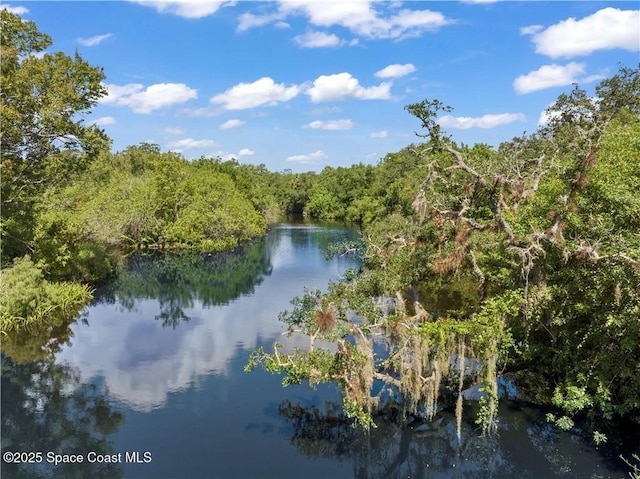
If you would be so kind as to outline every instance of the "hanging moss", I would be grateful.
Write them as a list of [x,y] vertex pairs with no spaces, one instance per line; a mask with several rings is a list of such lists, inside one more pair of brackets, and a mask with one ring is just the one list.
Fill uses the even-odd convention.
[[[420,166],[405,172],[395,169],[396,176],[403,177],[413,211],[395,209],[365,227],[364,273],[334,287],[313,305],[335,303],[339,318],[330,330],[321,316],[310,322],[304,314],[291,314],[291,325],[314,336],[353,345],[360,357],[373,358],[372,381],[361,376],[362,361],[340,361],[334,379],[348,385],[346,407],[363,426],[372,394],[395,405],[405,414],[434,415],[444,386],[459,389],[455,412],[461,422],[461,392],[465,383],[479,383],[484,394],[477,420],[486,434],[496,431],[497,371],[508,365],[527,372],[549,402],[555,387],[580,389],[589,400],[588,411],[610,417],[614,412],[639,419],[637,360],[640,301],[639,221],[638,152],[640,70],[623,68],[618,74],[595,88],[603,101],[592,103],[581,88],[561,96],[551,109],[554,120],[541,131],[514,139],[494,149],[486,145],[460,146],[441,132],[438,115],[450,110],[437,100],[426,100],[405,108],[421,122],[425,144],[413,145],[402,153]],[[476,377],[465,377],[464,364],[471,359],[478,364]],[[570,400],[562,394],[556,404],[572,416]],[[396,299],[392,310],[377,306],[379,297]],[[385,352],[373,357],[373,344]],[[355,325],[349,318],[355,314],[361,319]],[[359,334],[368,340],[355,346]]]
[[462,393],[464,384],[465,372],[465,348],[464,341],[460,340],[458,348],[458,373],[459,377],[458,388],[458,395],[456,403],[456,409],[455,413],[456,419],[456,428],[458,441],[460,444],[461,438],[462,412],[463,408],[463,397]]

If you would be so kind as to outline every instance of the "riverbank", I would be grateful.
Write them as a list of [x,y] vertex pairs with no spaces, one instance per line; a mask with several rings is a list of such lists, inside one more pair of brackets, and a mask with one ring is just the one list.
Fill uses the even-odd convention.
[[[28,447],[86,456],[87,450],[111,455],[131,451],[152,452],[152,462],[112,464],[101,469],[90,463],[62,466],[45,465],[50,476],[155,478],[208,477],[215,466],[215,475],[235,477],[297,477],[302,471],[307,478],[353,477],[356,470],[363,477],[401,477],[437,474],[444,478],[458,477],[462,472],[474,477],[520,478],[553,477],[579,479],[598,473],[601,478],[626,479],[628,468],[617,458],[616,437],[597,448],[575,430],[564,432],[545,421],[545,409],[507,401],[501,402],[497,414],[498,435],[482,438],[474,419],[475,402],[466,402],[460,442],[457,438],[455,412],[451,404],[439,411],[433,421],[379,421],[379,427],[366,432],[352,427],[352,421],[341,415],[340,392],[332,385],[281,387],[281,378],[259,371],[247,375],[243,369],[253,348],[286,341],[288,350],[305,345],[293,336],[282,335],[287,329],[276,319],[305,288],[326,291],[328,284],[359,264],[351,255],[326,258],[326,246],[331,242],[357,239],[357,229],[295,223],[274,225],[267,234],[233,251],[209,255],[161,253],[133,255],[121,274],[95,292],[95,300],[82,312],[82,320],[71,324],[66,335],[53,340],[59,348],[47,358],[2,359],[3,399],[3,436],[12,439],[2,450],[21,451]],[[237,461],[249,451],[257,457],[257,461]],[[3,465],[3,473],[11,474],[18,466]],[[47,477],[43,469],[30,477]]]

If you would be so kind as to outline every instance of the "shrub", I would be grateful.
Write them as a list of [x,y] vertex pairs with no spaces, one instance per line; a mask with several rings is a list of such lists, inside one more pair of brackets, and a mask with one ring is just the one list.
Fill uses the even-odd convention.
[[81,284],[62,282],[53,283],[45,280],[41,269],[36,266],[29,257],[25,256],[14,261],[13,265],[3,271],[0,284],[0,331],[4,334],[39,328],[47,324],[56,325],[74,318],[92,297],[92,293],[88,287]]

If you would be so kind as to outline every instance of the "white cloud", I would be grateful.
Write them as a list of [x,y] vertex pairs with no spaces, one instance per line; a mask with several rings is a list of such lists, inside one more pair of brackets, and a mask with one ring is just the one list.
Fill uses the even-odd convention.
[[578,76],[584,73],[585,64],[581,63],[572,62],[564,66],[555,64],[542,66],[539,69],[518,77],[512,84],[517,94],[524,94],[548,88],[568,85],[578,82]]
[[200,108],[186,108],[181,111],[184,115],[191,117],[211,117],[216,116],[216,112],[212,108],[202,107]]
[[227,130],[242,126],[247,122],[237,119],[232,119],[225,122],[219,126],[219,129],[223,130]]
[[317,116],[338,113],[342,112],[342,108],[332,105],[333,106],[320,107],[312,109],[309,113],[312,116]]
[[261,15],[257,15],[250,13],[243,13],[238,18],[237,32],[243,32],[251,28],[264,26],[275,21],[277,26],[281,27],[285,26],[288,27],[289,25],[282,21],[283,15],[280,13]]
[[106,117],[102,117],[98,118],[92,122],[93,125],[100,126],[111,125],[116,123],[116,119],[110,116],[104,116]]
[[344,72],[337,74],[320,76],[313,82],[313,86],[306,91],[313,103],[328,101],[342,101],[351,98],[366,100],[375,99],[389,99],[391,82],[384,82],[377,86],[368,87],[364,87],[360,85],[358,80],[349,73]]
[[30,12],[29,11],[26,7],[20,6],[14,6],[7,4],[0,7],[3,9],[5,9],[10,13],[21,16],[26,14]]
[[167,143],[167,147],[175,150],[176,151],[180,151],[186,149],[198,148],[211,147],[216,145],[215,141],[211,140],[196,140],[192,138],[186,138],[178,140]]
[[235,3],[224,0],[175,0],[171,1],[167,0],[133,0],[134,2],[144,6],[151,7],[161,13],[167,13],[186,18],[202,18],[213,14],[219,10],[223,5]]
[[319,27],[329,28],[335,26],[339,26],[347,29],[357,36],[368,38],[398,38],[417,35],[427,30],[435,30],[452,22],[441,13],[428,10],[415,10],[403,9],[395,12],[391,15],[386,15],[373,5],[377,2],[365,1],[320,2],[316,0],[279,1],[279,12],[262,15],[247,14],[241,17],[238,29],[242,31],[257,26],[262,26],[275,21],[281,21],[289,15],[301,15],[307,17],[310,24]]
[[520,30],[520,35],[533,35],[541,31],[544,27],[541,25],[528,25],[530,26],[521,27]]
[[546,107],[541,113],[538,120],[538,126],[543,126],[548,124],[554,119],[560,117],[560,112],[556,111],[551,112],[547,111],[555,104],[553,103]]
[[441,13],[428,10],[401,10],[398,14],[388,19],[388,31],[380,37],[395,38],[416,36],[425,31],[434,31],[443,26],[453,23],[444,17]]
[[254,150],[248,148],[244,148],[236,153],[232,153],[221,150],[217,151],[218,152],[213,153],[213,156],[218,157],[225,161],[233,160],[236,159],[247,156],[252,156],[255,154]]
[[109,33],[107,34],[99,35],[88,38],[77,38],[77,42],[84,46],[91,47],[99,45],[99,44],[113,35]]
[[225,110],[237,110],[253,108],[264,105],[272,106],[280,102],[286,102],[297,96],[300,91],[299,87],[295,85],[287,87],[284,83],[276,84],[270,77],[264,77],[252,83],[240,83],[227,90],[223,93],[213,96],[210,101],[216,104],[222,104]]
[[343,44],[339,37],[334,34],[328,34],[323,32],[313,31],[294,37],[294,41],[302,48],[312,48],[335,47]]
[[560,22],[534,35],[532,40],[536,46],[536,52],[553,58],[566,57],[586,56],[598,50],[607,50],[619,48],[630,51],[640,51],[640,10],[622,10],[615,8],[609,7],[598,11],[593,14],[578,20],[571,18]]
[[480,117],[454,117],[450,115],[446,115],[438,119],[438,123],[442,126],[457,129],[463,129],[478,128],[487,129],[509,124],[518,121],[526,121],[525,116],[521,113],[503,113],[499,114],[487,114]]
[[321,150],[308,154],[296,155],[287,157],[285,161],[291,162],[295,162],[303,164],[307,164],[314,163],[320,160],[327,159],[327,155]]
[[375,73],[375,76],[379,78],[398,78],[409,74],[416,71],[416,67],[412,64],[392,64],[382,69]]
[[384,130],[380,131],[371,133],[371,138],[386,138],[388,135],[388,131]]
[[237,159],[237,155],[233,153],[229,153],[221,150],[216,152],[211,156],[213,156],[217,157],[225,161],[227,161]]
[[121,86],[110,84],[106,85],[108,92],[107,96],[100,99],[100,103],[131,108],[135,113],[149,113],[155,110],[177,104],[183,103],[189,100],[197,98],[197,90],[190,88],[186,85],[181,83],[160,83],[149,86],[145,90],[143,84],[129,84]]
[[591,83],[597,81],[603,80],[607,78],[607,75],[603,74],[594,74],[582,78],[580,81],[581,84],[586,84]]
[[343,119],[341,120],[337,120],[323,121],[317,120],[303,126],[305,128],[319,129],[328,130],[348,130],[353,127],[353,123],[351,119]]
[[166,127],[164,131],[169,134],[177,135],[181,135],[185,133],[185,132],[183,129],[175,127]]

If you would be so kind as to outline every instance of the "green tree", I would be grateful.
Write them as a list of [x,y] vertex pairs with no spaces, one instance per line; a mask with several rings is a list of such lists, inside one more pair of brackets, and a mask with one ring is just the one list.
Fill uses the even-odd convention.
[[36,256],[40,264],[62,278],[74,278],[95,281],[105,277],[114,269],[113,249],[146,248],[196,249],[206,251],[227,249],[263,233],[267,227],[265,217],[243,193],[229,175],[219,171],[217,162],[200,160],[190,163],[174,152],[162,152],[155,145],[143,144],[113,155],[102,155],[69,185],[56,189],[38,215],[35,238]]
[[[281,316],[291,329],[308,335],[309,347],[293,354],[255,352],[248,369],[262,363],[268,371],[285,373],[284,383],[333,381],[342,388],[344,413],[369,426],[381,406],[395,403],[403,412],[433,417],[438,399],[445,390],[457,396],[456,413],[460,419],[463,387],[479,382],[485,395],[477,418],[487,432],[493,430],[497,396],[497,370],[518,371],[521,386],[534,398],[559,407],[565,416],[554,418],[559,426],[571,426],[571,417],[583,414],[595,418],[625,417],[640,420],[639,348],[640,288],[639,234],[640,164],[639,132],[640,69],[622,68],[617,74],[596,87],[597,102],[578,87],[551,106],[552,124],[530,135],[514,139],[495,150],[485,145],[460,146],[444,135],[437,122],[438,113],[451,110],[436,100],[407,105],[406,110],[420,121],[426,143],[410,147],[417,170],[423,172],[408,213],[400,210],[366,227],[365,271],[357,278],[348,277],[323,296],[312,292],[295,301],[295,309]],[[335,344],[331,350],[317,345],[318,338]],[[468,357],[477,365],[468,373]],[[597,430],[593,437],[601,441],[604,436]],[[380,392],[390,389],[395,392],[386,396]]]
[[375,170],[371,165],[356,164],[348,168],[341,167],[337,168],[327,167],[318,175],[312,186],[309,198],[305,205],[305,214],[315,218],[337,220],[335,219],[361,222],[371,212],[368,206],[371,186],[374,180]]
[[60,52],[50,53],[44,52],[52,43],[50,37],[38,31],[33,22],[26,21],[4,9],[0,11],[2,54],[0,104],[0,137],[2,152],[1,174],[3,263],[30,251],[35,211],[39,197],[46,189],[85,168],[97,151],[108,146],[108,141],[99,129],[84,124],[81,115],[89,110],[105,92],[102,82],[104,75],[101,69],[90,65],[77,54],[72,58]]
[[276,173],[273,183],[276,187],[275,194],[278,203],[282,212],[286,214],[294,214],[298,215],[303,213],[306,205],[309,201],[309,196],[317,177],[315,172],[298,173],[294,175],[290,170],[286,170],[282,173]]

